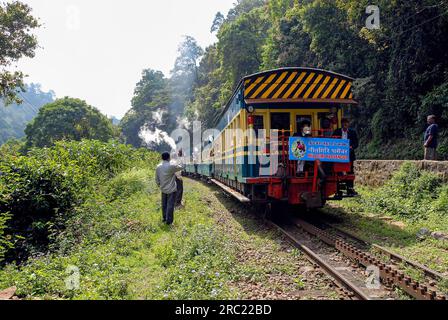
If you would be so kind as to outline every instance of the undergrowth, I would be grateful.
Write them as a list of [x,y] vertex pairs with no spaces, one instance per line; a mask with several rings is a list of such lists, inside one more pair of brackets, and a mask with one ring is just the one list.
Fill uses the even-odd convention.
[[[161,223],[160,195],[154,181],[154,169],[159,159],[157,154],[112,143],[106,144],[84,141],[57,144],[54,148],[35,150],[27,155],[2,161],[3,176],[0,180],[2,207],[10,209],[8,215],[0,215],[0,243],[6,258],[0,268],[0,289],[16,285],[18,297],[29,299],[206,299],[214,298],[222,299],[235,297],[228,285],[235,255],[229,239],[215,228],[210,208],[204,206],[198,191],[185,189],[185,196],[188,208],[176,212],[174,228]],[[36,221],[31,206],[41,206],[45,216],[45,246],[39,246],[30,238],[36,226],[35,222],[24,224],[31,232],[14,229],[14,220],[23,216]],[[23,252],[25,247],[27,253],[18,261],[17,252]],[[42,195],[44,189],[58,197]],[[60,183],[56,184],[49,177],[56,177]],[[14,181],[19,183],[15,186],[10,185]],[[17,238],[21,238],[23,242],[19,244]]]

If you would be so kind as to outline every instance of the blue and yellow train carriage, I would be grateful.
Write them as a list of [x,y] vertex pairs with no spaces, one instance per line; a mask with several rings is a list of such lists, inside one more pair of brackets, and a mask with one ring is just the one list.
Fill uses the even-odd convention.
[[[329,137],[333,131],[341,125],[345,105],[357,104],[353,98],[352,87],[353,79],[347,76],[324,70],[309,68],[283,68],[259,73],[245,77],[240,83],[229,102],[215,121],[215,128],[221,132],[214,140],[211,150],[197,165],[197,174],[211,178],[240,194],[239,198],[260,202],[283,201],[292,204],[305,204],[309,207],[321,206],[328,199],[342,198],[344,186],[355,178],[350,171],[350,163],[336,163],[326,166],[326,179],[324,184],[318,184],[317,162],[299,175],[297,171],[297,161],[289,160],[288,138],[300,130],[300,126],[304,121],[311,124],[313,138]],[[226,135],[227,129],[255,129],[255,133],[265,128],[267,135],[264,147],[249,147],[249,137]],[[249,153],[254,149],[256,154],[274,157],[278,157],[279,169],[266,173],[259,161],[253,164],[249,163]],[[276,154],[271,154],[270,130],[276,130],[279,140]],[[193,166],[189,166],[186,171],[191,175]],[[316,195],[320,200],[316,201]]]

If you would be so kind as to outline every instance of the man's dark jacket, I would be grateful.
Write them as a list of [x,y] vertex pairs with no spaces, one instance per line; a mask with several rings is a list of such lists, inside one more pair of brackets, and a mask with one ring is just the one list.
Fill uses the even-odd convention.
[[[348,131],[347,137],[350,141],[350,148],[351,146],[350,153],[350,161],[355,161],[356,159],[355,151],[358,147],[359,143],[357,134],[354,130],[349,128]],[[333,132],[333,136],[342,137],[342,129],[340,128],[338,129],[337,129]]]

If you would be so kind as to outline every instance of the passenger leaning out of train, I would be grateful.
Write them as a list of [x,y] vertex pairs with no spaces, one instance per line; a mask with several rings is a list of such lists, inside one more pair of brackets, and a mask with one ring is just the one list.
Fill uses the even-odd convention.
[[[299,131],[294,134],[295,137],[312,137],[311,121],[305,120],[301,122],[299,127]],[[296,171],[299,176],[303,176],[305,171],[306,171],[311,167],[315,164],[314,163],[309,161],[299,160],[298,163],[297,167],[297,171]],[[322,185],[325,183],[326,175],[321,162],[318,162],[318,174],[320,179],[319,183]]]
[[326,138],[330,138],[332,135],[333,131],[331,128],[331,120],[328,118],[326,117],[321,119],[321,130],[319,130],[319,136]]
[[[356,160],[356,156],[355,151],[358,147],[359,143],[358,138],[356,131],[350,128],[350,121],[344,117],[342,120],[342,128],[336,129],[333,134],[333,136],[338,137],[342,139],[350,139],[350,159],[351,169],[350,174],[353,174],[354,170],[354,161]],[[347,193],[352,196],[357,195],[356,191],[354,189],[353,181],[349,181],[347,184]]]

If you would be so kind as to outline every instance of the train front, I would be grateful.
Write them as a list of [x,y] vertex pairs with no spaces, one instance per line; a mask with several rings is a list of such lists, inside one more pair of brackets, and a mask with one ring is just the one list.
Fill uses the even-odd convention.
[[309,208],[322,207],[327,200],[337,200],[353,195],[353,184],[355,177],[353,170],[354,141],[347,128],[343,129],[344,115],[347,111],[349,105],[356,105],[352,92],[352,78],[325,70],[304,68],[284,68],[261,73],[247,77],[243,80],[244,103],[247,114],[248,129],[253,129],[255,137],[247,143],[247,167],[246,192],[252,201],[287,202],[292,205],[304,205]]

